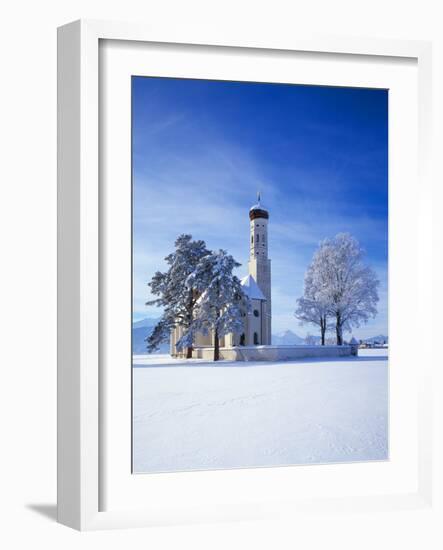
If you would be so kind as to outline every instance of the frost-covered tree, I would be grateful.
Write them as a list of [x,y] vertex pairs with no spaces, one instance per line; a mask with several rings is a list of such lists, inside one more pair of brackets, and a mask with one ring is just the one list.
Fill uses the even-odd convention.
[[296,318],[303,324],[307,323],[315,325],[320,328],[321,341],[321,345],[325,345],[325,336],[328,325],[328,318],[329,306],[321,292],[321,288],[317,287],[317,278],[315,275],[315,267],[314,262],[308,267],[305,277],[304,284],[304,293],[302,297],[297,300],[297,308],[295,312]]
[[220,338],[229,333],[240,334],[243,330],[243,323],[241,315],[241,310],[246,301],[239,279],[233,273],[233,269],[241,265],[223,249],[202,257],[193,273],[188,278],[188,284],[190,288],[195,288],[199,295],[194,312],[194,322],[177,345],[186,345],[196,332],[200,332],[204,334],[213,334],[214,340],[214,361],[219,360],[219,354]]
[[295,312],[295,317],[303,324],[308,323],[319,326],[320,331],[321,341],[321,345],[325,345],[325,337],[327,326],[327,313],[322,304],[314,299],[303,296],[297,300],[297,308]]
[[[146,340],[148,351],[152,352],[158,349],[159,344],[168,341],[170,337],[170,331],[177,326],[182,327],[189,335],[186,346],[187,350],[187,358],[192,357],[192,327],[194,320],[194,310],[199,293],[194,285],[190,281],[189,276],[194,272],[201,259],[210,254],[203,240],[193,240],[192,235],[182,234],[175,240],[175,251],[168,255],[165,260],[169,267],[166,272],[156,272],[148,284],[152,294],[159,297],[149,301],[145,305],[155,305],[163,307],[163,313],[152,333]],[[193,282],[198,283],[195,277]]]
[[152,353],[158,349],[160,344],[164,342],[168,342],[170,337],[171,330],[173,329],[174,325],[171,320],[166,317],[162,316],[153,329],[150,335],[146,337],[144,341],[147,342],[147,347],[148,353]]
[[379,300],[378,293],[379,282],[373,269],[364,263],[364,251],[356,239],[347,233],[340,233],[333,238],[322,241],[314,256],[311,266],[313,285],[316,291],[317,299],[328,307],[328,314],[334,319],[337,345],[343,345],[343,332],[359,326],[378,314],[376,306]]

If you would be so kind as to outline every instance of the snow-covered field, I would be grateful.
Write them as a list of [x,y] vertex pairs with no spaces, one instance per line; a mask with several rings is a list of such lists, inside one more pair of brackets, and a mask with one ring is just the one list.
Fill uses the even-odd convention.
[[133,451],[135,472],[147,472],[265,466],[386,459],[388,454],[388,349],[374,350],[360,350],[358,358],[325,359],[274,363],[228,362],[209,363],[201,360],[182,361],[173,359],[166,355],[133,356]]

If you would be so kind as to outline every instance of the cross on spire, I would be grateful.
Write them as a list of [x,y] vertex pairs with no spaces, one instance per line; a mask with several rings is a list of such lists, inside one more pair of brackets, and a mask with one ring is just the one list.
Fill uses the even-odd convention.
[[257,199],[258,205],[260,205],[261,199],[261,194],[260,189],[257,193]]

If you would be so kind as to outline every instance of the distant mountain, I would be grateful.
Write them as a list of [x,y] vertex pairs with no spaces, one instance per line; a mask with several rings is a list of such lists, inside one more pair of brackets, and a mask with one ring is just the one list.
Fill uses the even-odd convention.
[[288,330],[272,335],[272,345],[297,345],[304,344],[304,338],[300,337],[295,333],[290,330]]
[[[132,328],[132,354],[138,355],[147,354],[146,344],[145,339],[151,334],[153,329],[158,321],[158,319],[146,318],[139,321],[133,323]],[[169,353],[169,343],[165,343],[160,345],[160,349],[156,353]]]
[[[305,344],[305,339],[299,336],[290,330],[288,330],[272,335],[272,345],[301,345]],[[382,344],[384,343],[389,344],[389,337],[381,334],[368,338],[362,340],[362,341],[369,344],[373,344],[375,343]],[[319,345],[321,340],[320,336],[316,335],[311,335],[312,340]],[[332,335],[328,333],[327,337],[335,341]],[[347,341],[351,339],[351,337],[344,339]],[[360,340],[356,337],[357,341]]]
[[364,339],[363,341],[367,343],[374,343],[376,342],[380,344],[384,343],[388,344],[389,340],[388,336],[382,335],[379,335]]
[[134,322],[133,323],[133,328],[153,328],[158,321],[160,319],[154,318],[144,318],[144,319]]

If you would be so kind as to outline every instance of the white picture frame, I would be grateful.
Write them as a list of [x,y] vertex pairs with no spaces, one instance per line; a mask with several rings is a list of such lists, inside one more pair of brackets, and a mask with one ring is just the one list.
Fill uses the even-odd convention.
[[[78,21],[60,28],[58,35],[58,180],[59,184],[58,207],[59,230],[58,249],[58,516],[59,522],[81,530],[136,526],[145,526],[288,515],[305,511],[348,510],[358,508],[366,511],[430,506],[432,499],[431,388],[432,346],[424,350],[417,378],[417,460],[418,472],[414,489],[387,491],[383,494],[355,494],[351,493],[323,496],[313,493],[302,501],[290,498],[283,492],[269,496],[252,492],[246,503],[209,501],[173,507],[153,505],[144,507],[130,506],[123,500],[109,510],[103,508],[102,485],[105,479],[103,453],[108,449],[103,440],[103,419],[106,412],[100,347],[101,329],[100,304],[103,293],[100,284],[103,266],[102,233],[107,227],[99,222],[104,206],[99,171],[100,145],[99,110],[100,41],[124,41],[128,44],[175,44],[176,49],[191,44],[201,48],[216,47],[228,49],[231,56],[241,51],[244,56],[253,50],[284,55],[293,52],[374,58],[411,59],[417,64],[418,94],[418,181],[416,189],[421,198],[417,216],[419,243],[431,243],[431,206],[432,180],[430,174],[431,120],[431,47],[429,43],[335,37],[298,36],[288,39],[216,39],[173,33],[170,37],[136,24],[94,21]],[[422,315],[432,315],[431,288],[426,284],[432,259],[432,245],[416,247],[421,270],[417,274],[417,303]],[[183,492],[192,490],[197,475],[207,483],[224,474],[212,472],[194,472],[167,475],[153,485],[148,500],[168,482],[168,491],[175,485]],[[284,483],[292,468],[268,468],[267,478],[245,470],[231,473],[230,483],[263,484],[262,494],[267,484]],[[335,472],[350,466],[337,464]]]

